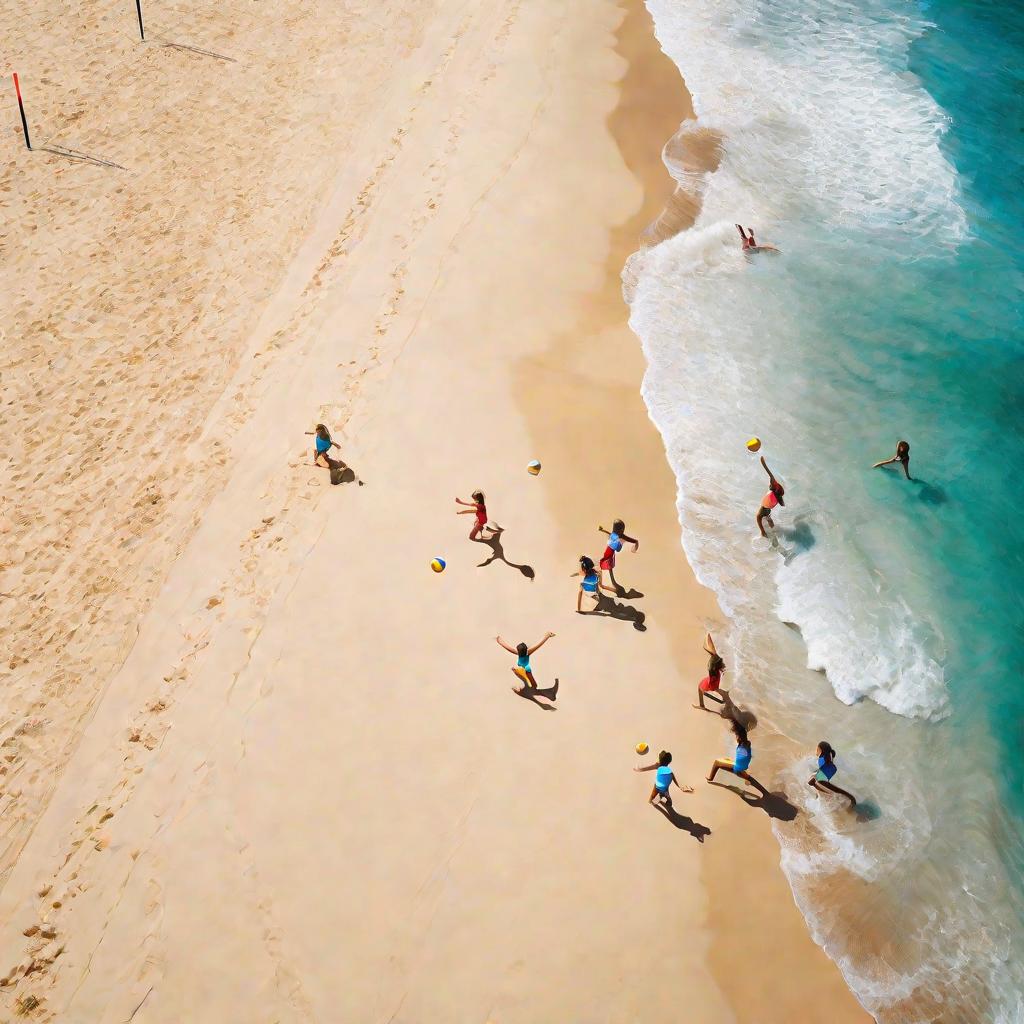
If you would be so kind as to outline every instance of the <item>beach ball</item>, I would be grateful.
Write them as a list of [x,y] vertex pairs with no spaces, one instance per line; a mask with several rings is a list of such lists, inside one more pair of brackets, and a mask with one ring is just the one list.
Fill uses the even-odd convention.
[[541,470],[541,463],[537,460],[532,460],[528,465],[528,472],[532,475],[538,475]]
[[635,749],[638,754],[643,755],[647,753],[649,749],[648,744],[641,741],[636,745]]
[[756,437],[752,437],[746,444],[747,449],[752,453],[755,453],[759,451],[761,447],[761,440]]
[[446,567],[446,561],[439,557],[435,557],[430,563],[432,570],[436,573],[440,573],[444,571]]

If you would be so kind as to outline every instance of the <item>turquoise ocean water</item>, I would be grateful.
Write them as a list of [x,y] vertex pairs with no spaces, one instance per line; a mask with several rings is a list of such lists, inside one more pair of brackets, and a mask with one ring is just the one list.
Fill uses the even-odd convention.
[[[880,1021],[1024,1021],[1024,514],[1024,327],[1021,313],[1024,251],[1024,3],[878,0],[648,0],[662,45],[687,78],[699,119],[665,150],[680,186],[701,192],[703,209],[695,227],[634,257],[623,273],[635,328],[648,359],[644,396],[678,478],[683,544],[701,579],[715,590],[731,624],[726,643],[733,695],[809,751],[794,763],[761,763],[762,773],[781,777],[801,810],[795,827],[779,830],[783,864],[811,930]],[[807,789],[811,753],[822,737],[839,749],[840,782],[859,795],[869,810],[858,819]],[[788,491],[775,546],[757,540],[753,517],[767,479],[743,443],[754,434]],[[687,171],[686,142],[707,131],[721,136],[721,159],[711,174]],[[784,253],[744,259],[733,222],[751,225]],[[913,481],[870,464],[893,454],[898,437],[911,441]]]

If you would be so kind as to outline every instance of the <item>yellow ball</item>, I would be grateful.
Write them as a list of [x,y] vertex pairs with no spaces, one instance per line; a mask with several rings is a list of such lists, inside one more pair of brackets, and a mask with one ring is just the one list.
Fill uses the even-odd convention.
[[643,755],[647,753],[649,749],[648,744],[641,741],[635,747],[637,754]]
[[755,453],[759,451],[761,447],[761,440],[756,437],[752,437],[746,444],[747,449],[752,453]]
[[444,571],[446,567],[446,563],[444,559],[437,557],[430,562],[432,570],[436,573],[440,573]]
[[537,460],[532,460],[528,465],[528,472],[532,475],[538,475],[541,470],[541,463]]

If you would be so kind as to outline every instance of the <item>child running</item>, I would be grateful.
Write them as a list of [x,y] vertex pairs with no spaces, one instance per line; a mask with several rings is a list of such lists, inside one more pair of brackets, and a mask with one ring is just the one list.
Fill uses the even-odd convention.
[[331,447],[336,448],[340,451],[340,445],[334,442],[326,426],[322,423],[318,423],[313,433],[315,437],[314,448],[314,465],[320,465],[320,458],[324,460],[324,465],[328,468],[332,468],[329,454]]
[[[525,695],[527,686],[533,689],[537,689],[537,683],[532,671],[530,657],[550,639],[556,635],[552,632],[547,632],[540,642],[531,647],[521,642],[514,648],[507,644],[500,636],[496,636],[496,642],[508,652],[517,655],[517,664],[512,670],[514,674],[524,682],[524,686],[512,689],[519,695]],[[557,677],[551,690],[551,700],[556,699],[559,682]]]
[[765,459],[762,455],[760,459],[761,464],[769,476],[769,489],[762,500],[761,505],[757,513],[756,520],[761,536],[768,538],[763,524],[765,519],[774,531],[775,527],[772,517],[772,510],[779,506],[784,506],[784,496],[785,490],[783,486],[774,476],[766,463]]
[[830,791],[843,796],[849,800],[851,810],[856,808],[857,800],[851,793],[837,786],[831,781],[838,769],[834,762],[836,752],[827,741],[820,741],[816,750],[818,768],[814,776],[807,781],[809,785],[819,791]]
[[600,601],[599,589],[614,593],[611,588],[604,585],[592,559],[588,556],[582,555],[579,560],[580,571],[570,575],[570,578],[583,577],[578,591],[576,612],[583,614],[582,601],[584,594],[592,598],[596,604]]
[[706,778],[709,783],[713,782],[718,771],[723,770],[733,773],[765,794],[766,790],[748,772],[749,767],[752,760],[752,747],[745,728],[733,718],[731,725],[737,744],[733,761],[722,759],[715,759],[710,773]]
[[657,762],[643,767],[635,767],[634,771],[639,772],[656,771],[655,783],[649,798],[649,803],[653,804],[658,797],[667,808],[672,809],[672,801],[669,788],[673,783],[685,793],[693,793],[693,788],[689,786],[684,786],[679,783],[671,768],[672,754],[667,751],[661,751]]
[[[725,661],[718,655],[711,633],[707,633],[703,648],[709,654],[708,675],[698,684],[698,704],[693,707],[708,711],[704,703],[704,696],[714,694],[719,690],[722,674],[726,669]],[[710,698],[719,703],[725,704],[724,698],[717,696]]]
[[489,524],[484,494],[478,490],[471,493],[471,501],[464,501],[456,496],[456,503],[468,507],[464,510],[458,511],[457,514],[475,514],[476,520],[469,534],[469,539],[475,541],[479,539],[482,531],[487,531],[492,537],[502,532],[502,528],[496,524]]
[[622,548],[623,542],[632,543],[634,554],[638,549],[639,541],[625,534],[625,523],[620,519],[615,519],[610,532],[599,526],[599,531],[608,535],[608,542],[599,564],[603,576],[603,571],[608,571],[610,580],[617,594],[620,587],[614,577],[614,569],[616,562],[616,555]]

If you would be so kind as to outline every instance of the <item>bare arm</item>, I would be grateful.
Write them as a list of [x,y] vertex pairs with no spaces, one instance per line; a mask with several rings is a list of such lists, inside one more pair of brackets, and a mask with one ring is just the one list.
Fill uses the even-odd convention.
[[455,500],[456,503],[462,505],[475,507],[475,502],[468,502],[456,497]]
[[897,462],[899,457],[895,456],[891,458],[874,464],[872,468],[877,468]]
[[693,788],[689,786],[685,786],[681,785],[673,772],[671,779],[671,783],[674,783],[682,792],[689,793],[693,793]]
[[555,634],[549,631],[536,645],[528,649],[528,654],[531,655],[546,643],[551,638],[555,636]]
[[760,462],[762,466],[765,470],[768,475],[770,483],[774,485],[776,483],[776,479],[767,464],[764,456],[760,456]]
[[517,654],[517,651],[506,643],[503,640],[500,635],[495,638],[497,643],[507,651],[512,654]]
[[660,766],[656,762],[646,766],[640,767],[634,767],[634,772],[646,772],[655,770]]
[[717,655],[717,650],[713,640],[712,635],[708,631],[704,644],[704,650],[711,655]]
[[639,542],[638,540],[634,538],[623,533],[624,534],[620,534],[621,539],[632,544],[634,552],[638,550]]

